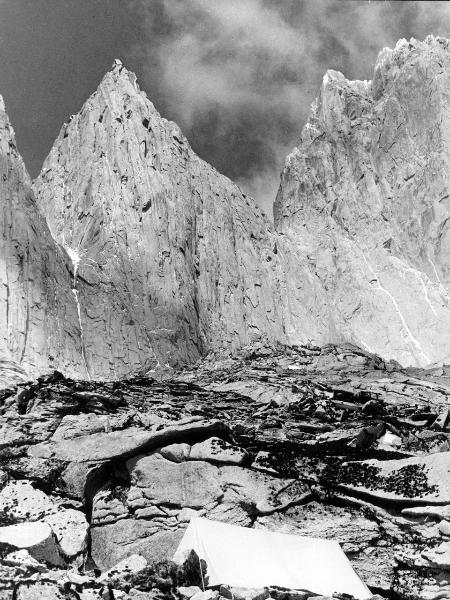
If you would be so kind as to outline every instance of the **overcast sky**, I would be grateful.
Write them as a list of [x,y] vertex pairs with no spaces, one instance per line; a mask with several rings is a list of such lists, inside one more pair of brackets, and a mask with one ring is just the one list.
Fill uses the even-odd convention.
[[321,0],[0,0],[0,89],[17,136],[18,145],[32,176],[36,176],[63,122],[80,109],[116,56],[137,74],[140,84],[161,113],[179,124],[198,154],[241,185],[270,214],[285,156],[295,144],[326,69],[339,69],[349,78],[370,79],[376,55],[386,45],[392,46],[399,38],[412,36],[422,39],[429,33],[450,37],[450,2]]

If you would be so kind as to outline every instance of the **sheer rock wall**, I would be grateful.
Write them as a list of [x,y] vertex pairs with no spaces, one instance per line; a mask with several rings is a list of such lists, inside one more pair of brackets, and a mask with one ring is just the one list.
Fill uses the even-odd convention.
[[348,81],[340,72],[328,71],[323,80],[320,97],[314,104],[298,145],[287,159],[274,209],[276,229],[294,241],[310,259],[310,268],[320,279],[330,318],[329,340],[344,339],[355,342],[372,351],[407,364],[423,365],[436,361],[448,361],[450,332],[450,193],[449,186],[450,122],[450,53],[448,40],[430,37],[423,42],[400,40],[394,50],[383,49],[376,64],[373,81]]
[[38,374],[51,368],[63,368],[66,373],[86,377],[82,360],[76,304],[71,285],[70,262],[65,252],[53,240],[45,220],[38,210],[31,188],[31,182],[16,147],[14,132],[6,115],[3,101],[0,96],[0,383],[24,378],[26,373]]

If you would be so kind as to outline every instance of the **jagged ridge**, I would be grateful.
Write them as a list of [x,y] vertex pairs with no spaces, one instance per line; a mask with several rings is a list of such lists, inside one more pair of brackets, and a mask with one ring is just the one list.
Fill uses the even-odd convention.
[[340,73],[329,71],[324,77],[320,97],[314,105],[297,147],[287,159],[274,209],[276,228],[298,243],[311,258],[311,269],[320,277],[330,311],[330,319],[337,336],[361,344],[368,349],[406,364],[424,365],[436,361],[447,361],[449,357],[450,321],[449,271],[450,263],[450,199],[448,173],[450,148],[448,134],[450,67],[449,40],[430,37],[423,42],[401,40],[393,50],[385,49],[377,61],[372,82],[349,81]]

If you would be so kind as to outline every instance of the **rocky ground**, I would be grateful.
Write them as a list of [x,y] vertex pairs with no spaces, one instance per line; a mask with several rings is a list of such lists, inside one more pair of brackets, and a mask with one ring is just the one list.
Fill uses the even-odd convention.
[[[373,592],[392,599],[450,597],[450,422],[447,429],[450,368],[406,369],[349,345],[295,348],[254,346],[225,361],[210,357],[189,370],[152,372],[150,376],[105,383],[68,380],[58,373],[0,391],[0,599],[122,598],[189,597],[199,593],[198,600],[230,595],[230,589],[200,594],[194,572],[175,568],[170,559],[192,514],[246,526],[339,540],[354,567]],[[271,597],[286,600],[286,592],[272,590]]]

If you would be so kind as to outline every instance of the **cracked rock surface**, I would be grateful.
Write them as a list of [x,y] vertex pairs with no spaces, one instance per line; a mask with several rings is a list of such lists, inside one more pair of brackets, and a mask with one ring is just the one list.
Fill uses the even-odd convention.
[[27,380],[27,372],[36,375],[54,368],[64,368],[68,375],[86,377],[82,362],[75,300],[71,288],[71,279],[68,271],[70,263],[68,255],[52,238],[47,223],[38,208],[31,187],[31,181],[16,147],[15,135],[6,113],[3,101],[0,96],[0,341],[0,383],[2,387],[12,381]]
[[[115,382],[73,381],[57,373],[4,389],[0,408],[2,428],[8,433],[1,447],[0,535],[0,598],[72,598],[75,591],[82,598],[164,597],[169,588],[181,599],[186,585],[164,588],[163,577],[152,578],[173,554],[192,515],[199,515],[230,523],[300,535],[336,539],[372,592],[386,597],[436,599],[450,594],[450,499],[448,492],[450,422],[446,410],[450,388],[450,372],[445,366],[432,369],[404,368],[350,345],[294,347],[251,345],[228,359],[206,359],[192,368],[161,373],[159,378],[139,377]],[[22,544],[21,530],[26,528],[32,532]]]
[[15,145],[14,135],[2,105],[0,111],[0,175],[2,246],[0,313],[0,379],[4,382],[27,379],[57,369],[72,377],[115,380],[161,368],[191,364],[213,351],[218,357],[260,340],[292,344],[350,342],[402,364],[421,366],[448,361],[450,329],[449,277],[450,213],[448,128],[450,69],[450,49],[448,40],[430,37],[423,42],[401,40],[394,49],[381,51],[371,82],[349,81],[340,73],[328,71],[296,149],[288,156],[274,208],[275,228],[240,188],[196,156],[177,125],[161,117],[129,71],[117,60],[79,112],[64,124],[38,178],[32,185]]
[[285,340],[284,325],[288,302],[297,306],[295,313],[302,316],[303,341],[308,340],[308,329],[313,328],[313,315],[308,313],[313,304],[302,291],[305,286],[299,281],[295,295],[285,295],[284,247],[269,221],[239,188],[196,155],[176,124],[163,119],[138,86],[135,75],[117,61],[79,113],[64,125],[34,185],[37,200],[53,234],[74,259],[86,366],[92,378],[116,378],[134,371],[143,372],[158,365],[191,363],[207,352],[234,349],[263,336],[271,340]]
[[297,146],[287,158],[274,208],[276,228],[308,255],[310,275],[321,283],[331,325],[330,336],[356,342],[369,350],[407,365],[424,365],[449,359],[450,313],[450,195],[448,175],[449,164],[450,56],[449,40],[429,36],[424,42],[400,40],[394,49],[383,49],[377,60],[372,81],[349,81],[339,72],[329,71],[324,75],[320,96],[314,104]]

